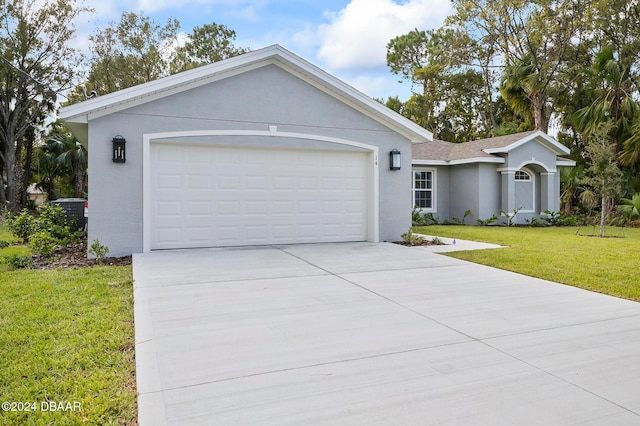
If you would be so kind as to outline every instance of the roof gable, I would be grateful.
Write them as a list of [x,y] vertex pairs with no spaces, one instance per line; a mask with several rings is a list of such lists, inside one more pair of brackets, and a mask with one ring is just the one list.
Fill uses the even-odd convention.
[[557,156],[570,154],[570,150],[555,139],[540,131],[528,131],[530,132],[518,133],[499,137],[482,139],[463,143],[453,143],[435,140],[431,143],[418,144],[413,146],[413,156],[414,164],[439,164],[448,165],[483,162],[498,163],[505,162],[500,154],[507,154],[511,151],[523,145],[534,141],[544,146]]
[[220,80],[271,64],[275,65],[359,111],[374,120],[414,142],[424,142],[433,140],[432,133],[423,128],[296,55],[278,45],[268,47],[218,62],[95,98],[76,104],[65,107],[60,110],[60,117],[81,141],[86,134],[88,122],[92,119],[107,115]]

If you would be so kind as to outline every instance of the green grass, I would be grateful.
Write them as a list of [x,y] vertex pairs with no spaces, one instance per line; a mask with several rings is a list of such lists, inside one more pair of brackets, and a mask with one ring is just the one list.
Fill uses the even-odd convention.
[[[0,401],[36,402],[36,411],[0,411],[0,425],[72,425],[76,424],[107,425],[137,424],[134,348],[132,273],[130,266],[43,270],[9,270],[0,262]],[[41,411],[43,401],[80,403],[80,411]],[[2,249],[22,250],[18,245]],[[0,224],[0,239],[5,239],[4,232]]]
[[456,252],[448,254],[449,256],[519,273],[636,301],[640,301],[640,282],[638,278],[640,267],[640,229],[607,228],[606,234],[612,238],[600,238],[584,235],[598,232],[591,227],[576,228],[572,227],[558,228],[553,227],[543,228],[460,226],[430,226],[414,228],[417,233],[492,243],[509,246],[505,249],[498,249]]

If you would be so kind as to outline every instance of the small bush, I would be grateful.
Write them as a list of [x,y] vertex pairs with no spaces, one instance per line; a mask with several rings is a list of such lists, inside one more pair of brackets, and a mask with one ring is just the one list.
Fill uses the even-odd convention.
[[25,255],[12,254],[4,256],[5,262],[15,269],[29,269],[34,267],[32,261],[31,256]]
[[0,240],[0,249],[2,249],[7,247],[12,244],[8,241],[4,240]]
[[35,217],[24,208],[20,214],[14,216],[10,216],[7,220],[7,225],[10,232],[24,243],[28,243],[33,236],[41,232],[46,232],[60,245],[65,245],[71,240],[71,223],[66,217],[66,212],[59,206],[52,207],[48,205],[38,207]]
[[479,225],[484,226],[488,226],[494,223],[498,220],[498,216],[495,214],[493,214],[490,218],[484,219],[476,219],[476,221]]
[[34,232],[36,232],[37,227],[36,220],[25,208],[20,214],[16,215],[9,214],[6,221],[7,226],[10,232],[24,243],[28,243],[29,239]]
[[417,245],[423,242],[423,238],[416,234],[415,235],[410,227],[409,230],[405,233],[401,235],[401,238],[407,243],[411,245]]
[[49,232],[45,231],[40,231],[33,235],[32,235],[30,240],[29,245],[33,253],[47,257],[51,256],[56,248],[59,244],[59,240],[52,236]]
[[101,245],[98,239],[95,239],[92,243],[88,250],[88,253],[94,255],[99,263],[101,264],[109,250],[108,246],[104,245]]

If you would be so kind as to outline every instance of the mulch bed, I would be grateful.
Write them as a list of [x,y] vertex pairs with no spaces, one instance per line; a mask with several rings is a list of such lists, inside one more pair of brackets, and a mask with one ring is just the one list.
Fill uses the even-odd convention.
[[406,241],[398,241],[392,242],[395,244],[406,246],[428,246],[445,245],[442,243],[435,243],[430,240],[424,239],[420,242],[416,243],[410,243]]
[[[70,244],[66,247],[60,247],[56,249],[51,257],[46,258],[42,256],[33,256],[33,262],[34,268],[39,269],[68,268],[83,268],[101,264],[95,259],[87,259],[87,246],[84,241],[83,243],[74,243]],[[123,257],[111,257],[103,259],[102,265],[118,266],[131,264],[132,260],[131,256]]]

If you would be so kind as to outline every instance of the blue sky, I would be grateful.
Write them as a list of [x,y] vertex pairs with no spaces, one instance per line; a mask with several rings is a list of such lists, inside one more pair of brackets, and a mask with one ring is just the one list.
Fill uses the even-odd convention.
[[253,50],[277,43],[297,54],[372,97],[383,98],[398,95],[403,101],[409,97],[411,88],[409,83],[398,84],[399,77],[392,74],[386,65],[385,59],[387,42],[393,37],[406,33],[415,28],[426,29],[439,27],[450,11],[450,0],[224,0],[86,0],[85,4],[96,9],[92,16],[86,15],[78,21],[76,44],[86,48],[88,36],[97,28],[105,27],[112,21],[118,22],[122,12],[142,12],[159,23],[165,24],[168,17],[174,17],[179,20],[183,31],[189,33],[193,27],[213,22],[225,25],[237,32],[236,44]]

